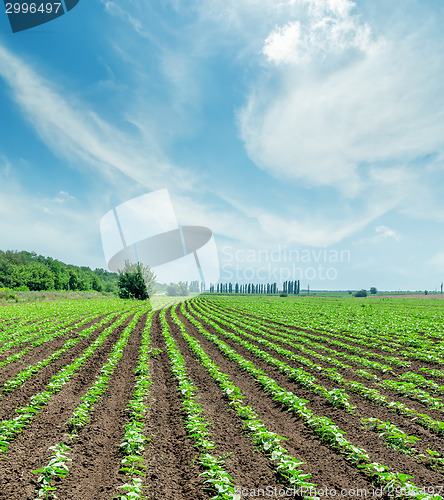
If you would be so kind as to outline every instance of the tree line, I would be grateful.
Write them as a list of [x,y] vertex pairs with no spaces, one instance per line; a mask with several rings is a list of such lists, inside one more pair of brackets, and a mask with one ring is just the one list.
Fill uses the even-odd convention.
[[[252,283],[244,284],[235,283],[234,285],[231,283],[220,283],[216,284],[211,284],[209,290],[211,293],[248,294],[277,294],[279,290],[278,291],[277,283],[268,283],[256,284]],[[283,284],[283,292],[290,294],[300,294],[300,280],[296,280],[294,281],[285,281]]]
[[34,252],[9,250],[5,251],[0,250],[0,287],[22,290],[40,291],[47,290],[60,290],[111,292],[115,292],[117,288],[118,274],[101,269],[92,270],[88,267],[66,264],[56,259],[39,255]]

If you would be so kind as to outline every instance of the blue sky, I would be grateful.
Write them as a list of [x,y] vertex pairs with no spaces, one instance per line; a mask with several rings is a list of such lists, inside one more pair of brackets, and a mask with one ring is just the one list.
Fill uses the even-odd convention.
[[[222,278],[228,280],[233,272],[275,276],[301,278],[302,287],[325,289],[361,288],[435,290],[444,279],[444,58],[444,6],[439,0],[280,0],[214,0],[141,2],[137,0],[82,0],[70,13],[39,27],[13,35],[5,13],[0,18],[0,249],[32,250],[73,264],[106,267],[99,231],[100,217],[120,203],[153,190],[168,188],[180,223],[207,226],[214,231],[221,261]],[[293,250],[291,266],[284,259],[284,252]],[[271,258],[272,252],[283,252],[278,259]]]

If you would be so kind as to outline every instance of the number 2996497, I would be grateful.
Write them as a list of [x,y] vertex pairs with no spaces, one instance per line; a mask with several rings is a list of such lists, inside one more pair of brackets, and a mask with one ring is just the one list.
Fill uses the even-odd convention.
[[50,14],[54,13],[57,14],[62,7],[62,3],[36,2],[32,2],[12,3],[13,2],[5,4],[7,14]]

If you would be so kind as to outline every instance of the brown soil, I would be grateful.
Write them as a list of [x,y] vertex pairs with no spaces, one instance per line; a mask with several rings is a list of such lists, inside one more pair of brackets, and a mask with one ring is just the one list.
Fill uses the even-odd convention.
[[[0,500],[31,500],[36,497],[35,491],[37,475],[31,472],[47,463],[50,455],[49,446],[66,441],[71,447],[68,476],[57,483],[57,495],[60,500],[110,500],[123,491],[119,487],[128,479],[119,471],[122,457],[120,447],[129,415],[127,405],[134,390],[135,374],[146,314],[139,321],[130,338],[106,392],[96,404],[89,423],[72,442],[68,441],[66,423],[83,395],[92,384],[125,326],[116,328],[85,364],[33,419],[29,425],[10,444],[8,451],[0,455]],[[210,500],[215,494],[203,482],[198,450],[185,428],[185,415],[162,335],[159,316],[157,311],[153,318],[151,332],[152,347],[162,351],[150,360],[151,387],[148,399],[149,409],[146,419],[145,435],[149,437],[143,455],[146,472],[144,479],[145,495],[152,500]],[[188,333],[198,340],[204,350],[245,396],[245,404],[252,406],[266,427],[284,438],[281,443],[293,457],[303,462],[302,469],[319,488],[336,489],[336,496],[349,497],[340,490],[366,490],[368,498],[373,496],[374,486],[366,475],[320,439],[305,423],[272,399],[252,377],[226,356],[179,312]],[[217,384],[201,364],[172,320],[168,310],[167,319],[175,342],[185,360],[188,374],[196,388],[197,397],[210,424],[211,440],[215,442],[214,456],[226,455],[224,467],[235,484],[252,493],[262,488],[279,489],[287,487],[276,472],[273,462],[253,444],[249,434]],[[367,450],[371,460],[389,466],[391,470],[411,475],[415,484],[421,487],[444,486],[444,474],[430,468],[422,461],[390,448],[373,432],[363,428],[358,418],[329,404],[325,399],[302,387],[240,345],[218,333],[211,326],[205,325],[208,331],[215,334],[287,390],[308,401],[307,406],[315,415],[328,417],[347,433],[345,437],[354,444]],[[82,341],[10,394],[4,394],[0,399],[0,419],[13,418],[15,408],[26,404],[31,396],[41,391],[57,371],[74,360],[100,333],[96,332]],[[437,436],[418,426],[415,421],[393,413],[350,392],[350,401],[361,415],[391,422],[408,434],[421,438],[415,446],[419,453],[426,453],[427,448],[441,452],[444,448],[444,438]],[[28,352],[21,360],[0,370],[0,383],[15,375],[22,368],[46,358],[79,331],[73,330],[62,338],[53,340]],[[387,396],[437,418],[444,415],[389,391],[383,392]],[[361,381],[371,388],[371,383],[352,376],[357,365],[341,360],[353,366],[353,370],[338,370],[344,377]],[[298,367],[297,363],[257,344],[262,349],[293,367]],[[315,373],[321,384],[328,389],[338,387],[336,383]],[[397,374],[410,370],[416,372],[424,364],[415,362],[409,369],[395,368]],[[306,354],[299,353],[328,368],[332,366]],[[297,349],[280,342],[286,349],[298,353]],[[270,325],[270,329],[276,329],[278,324]]]
[[[65,424],[80,401],[81,396],[85,393],[94,380],[101,367],[109,355],[113,346],[119,337],[128,319],[125,323],[114,330],[87,361],[81,370],[75,373],[61,391],[52,397],[48,403],[15,440],[10,443],[7,453],[0,455],[0,499],[30,500],[35,498],[36,476],[32,471],[41,467],[48,462],[48,447],[63,441],[65,430]],[[34,394],[44,389],[42,382],[34,381]],[[26,404],[26,398],[22,397],[16,401],[19,405]],[[11,409],[7,417],[11,418],[15,415]],[[71,352],[73,360],[76,355]]]

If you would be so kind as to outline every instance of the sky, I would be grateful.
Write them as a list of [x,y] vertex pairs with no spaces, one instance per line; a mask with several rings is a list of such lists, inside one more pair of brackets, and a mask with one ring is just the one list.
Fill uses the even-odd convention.
[[48,23],[13,34],[6,13],[0,13],[0,250],[31,250],[72,264],[103,268],[107,267],[100,235],[100,218],[119,204],[157,190],[167,188],[181,225],[208,226],[213,232],[219,254],[221,281],[260,282],[300,279],[302,288],[319,289],[439,290],[444,278],[444,54],[444,4],[439,0],[161,0],[143,3],[138,0],[81,0],[70,12]]

